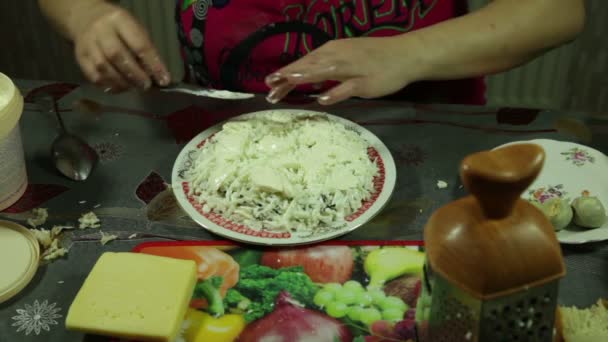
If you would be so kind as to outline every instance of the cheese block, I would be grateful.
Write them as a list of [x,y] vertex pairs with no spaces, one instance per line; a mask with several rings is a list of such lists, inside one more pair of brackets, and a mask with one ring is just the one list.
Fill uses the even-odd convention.
[[137,253],[118,253],[106,252],[99,259],[88,276],[69,309],[66,319],[66,328],[98,335],[103,335],[143,341],[174,341],[181,327],[196,281],[196,263],[191,260],[183,260]]

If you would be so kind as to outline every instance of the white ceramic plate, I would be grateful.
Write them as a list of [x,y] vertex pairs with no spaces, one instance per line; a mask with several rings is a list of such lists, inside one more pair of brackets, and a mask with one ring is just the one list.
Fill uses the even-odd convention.
[[[324,115],[330,119],[338,122],[359,133],[369,144],[369,152],[370,158],[376,158],[379,166],[379,176],[374,179],[374,183],[376,191],[370,200],[366,201],[357,212],[347,218],[347,224],[338,229],[312,235],[299,234],[295,232],[275,233],[256,230],[231,221],[214,212],[204,213],[201,204],[188,196],[189,182],[184,176],[186,171],[191,167],[193,161],[208,138],[222,129],[223,123],[214,126],[201,133],[189,142],[180,153],[173,167],[172,180],[173,190],[179,204],[193,220],[211,232],[226,238],[242,242],[254,244],[282,246],[291,245],[309,244],[331,239],[351,232],[369,221],[380,212],[390,199],[396,183],[396,167],[392,156],[388,148],[373,134],[364,128],[348,120],[325,113],[300,110],[280,110],[284,112],[291,112],[295,114]],[[230,120],[241,120],[265,113],[270,111],[263,111],[241,115]]]
[[[566,142],[544,139],[522,141],[506,144],[499,147],[521,143],[534,143],[540,145],[545,150],[546,156],[545,164],[539,176],[522,196],[526,199],[536,198],[541,201],[554,197],[561,197],[571,200],[581,195],[583,191],[588,190],[591,196],[597,196],[604,205],[608,209],[608,157],[601,152],[586,146],[570,142]],[[582,229],[573,224],[557,233],[558,240],[564,244],[580,244],[608,240],[608,220],[602,227],[594,229]]]

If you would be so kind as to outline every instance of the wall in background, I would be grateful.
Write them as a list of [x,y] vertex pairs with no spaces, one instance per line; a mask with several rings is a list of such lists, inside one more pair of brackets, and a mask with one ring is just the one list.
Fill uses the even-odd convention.
[[[505,73],[488,78],[488,100],[491,105],[502,106],[520,106],[579,109],[599,112],[608,110],[608,46],[605,42],[608,28],[601,20],[608,17],[608,0],[587,0],[588,17],[585,32],[575,42],[552,51],[527,65]],[[0,57],[0,71],[12,77],[80,82],[84,79],[74,61],[71,46],[54,33],[37,8],[37,0],[18,1],[0,1],[0,37],[3,47]],[[122,5],[126,7],[148,27],[153,40],[161,52],[172,73],[180,77],[183,72],[177,47],[176,30],[173,20],[174,0],[121,0]],[[488,0],[471,0],[472,8],[481,6]]]
[[2,42],[2,50],[0,50],[0,71],[12,77],[38,79],[74,81],[81,80],[81,75],[74,60],[71,46],[54,32],[40,12],[36,0],[23,0],[21,1],[0,1],[0,42]]

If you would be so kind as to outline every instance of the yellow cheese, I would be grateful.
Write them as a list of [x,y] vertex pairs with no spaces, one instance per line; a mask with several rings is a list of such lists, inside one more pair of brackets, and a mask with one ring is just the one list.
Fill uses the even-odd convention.
[[117,253],[107,252],[101,256],[85,281],[72,304],[66,318],[66,328],[99,335],[111,336],[142,341],[174,341],[181,327],[196,281],[196,266],[194,261],[177,259],[136,253]]

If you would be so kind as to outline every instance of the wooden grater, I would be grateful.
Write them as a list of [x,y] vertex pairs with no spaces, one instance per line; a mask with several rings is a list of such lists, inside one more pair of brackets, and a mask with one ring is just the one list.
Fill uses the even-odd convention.
[[471,195],[453,202],[437,210],[427,223],[424,233],[427,257],[425,268],[422,294],[419,300],[417,314],[419,340],[436,342],[453,341],[509,342],[514,341],[553,341],[555,333],[554,329],[559,280],[566,274],[561,250],[554,229],[542,212],[520,197],[541,171],[545,156],[543,149],[535,144],[520,144],[470,155],[462,161],[460,172],[462,181]]

